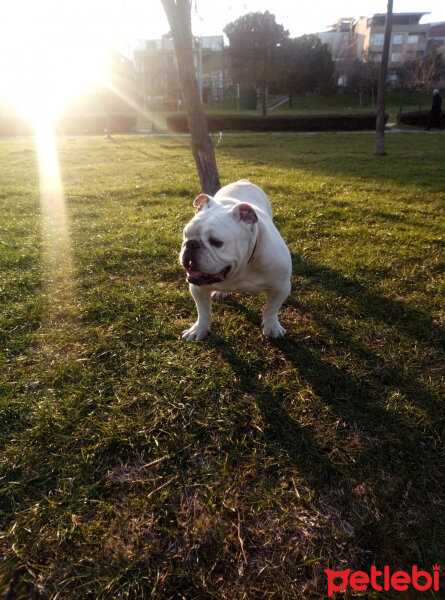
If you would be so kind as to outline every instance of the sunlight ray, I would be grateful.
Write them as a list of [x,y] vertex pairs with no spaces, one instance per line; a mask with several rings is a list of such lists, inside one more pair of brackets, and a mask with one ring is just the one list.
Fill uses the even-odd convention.
[[54,323],[63,320],[69,323],[75,319],[76,310],[75,295],[75,288],[68,220],[60,172],[52,119],[50,115],[41,115],[35,122],[35,141],[38,159],[39,169],[43,248],[44,280],[48,302],[47,324],[51,327]]
[[154,110],[146,111],[126,93],[122,91],[119,87],[109,81],[104,82],[108,89],[120,98],[131,108],[138,114],[145,119],[150,122],[151,121],[155,129],[163,129],[164,125],[161,119],[157,116]]

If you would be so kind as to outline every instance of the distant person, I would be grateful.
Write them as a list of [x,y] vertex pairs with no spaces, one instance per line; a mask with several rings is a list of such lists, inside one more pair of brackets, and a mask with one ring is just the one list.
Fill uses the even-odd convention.
[[429,131],[434,122],[438,126],[441,131],[442,129],[442,110],[441,108],[442,100],[438,89],[434,89],[433,94],[433,99],[428,121],[427,127],[427,131]]

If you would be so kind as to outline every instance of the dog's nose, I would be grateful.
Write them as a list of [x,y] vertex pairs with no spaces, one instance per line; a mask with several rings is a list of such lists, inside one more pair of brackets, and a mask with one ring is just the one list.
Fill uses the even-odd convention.
[[191,239],[186,241],[185,246],[187,250],[194,250],[200,247],[200,243],[198,240],[194,239]]

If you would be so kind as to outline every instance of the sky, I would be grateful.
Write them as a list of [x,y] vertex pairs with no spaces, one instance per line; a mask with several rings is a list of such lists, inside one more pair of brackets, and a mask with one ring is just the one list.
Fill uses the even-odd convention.
[[[12,0],[4,5],[0,22],[0,51],[8,55],[4,60],[14,60],[7,48],[17,47],[19,52],[24,52],[28,43],[35,45],[39,39],[41,45],[48,45],[56,39],[56,44],[76,46],[82,48],[112,44],[130,57],[140,39],[158,39],[170,29],[160,0]],[[274,14],[278,23],[282,24],[292,37],[322,31],[342,17],[369,16],[378,12],[386,12],[386,0],[312,0],[305,2],[298,0],[193,0],[192,20],[194,35],[221,35],[226,24],[247,13],[268,10]],[[423,11],[432,13],[423,18],[422,22],[445,21],[445,0],[394,0],[394,12],[416,12]]]
[[[196,0],[196,8],[193,12],[193,34],[198,35],[220,35],[226,24],[249,12],[263,12],[267,10],[275,15],[277,21],[287,29],[292,37],[322,31],[342,17],[370,16],[375,13],[386,13],[387,4],[386,0],[313,0],[306,3],[296,0]],[[169,29],[160,0],[124,0],[123,14],[127,14],[126,25],[126,31],[122,38],[131,46],[135,39],[153,39],[159,37]],[[421,22],[432,22],[445,21],[445,0],[394,0],[393,12],[430,12],[431,14],[424,17]]]

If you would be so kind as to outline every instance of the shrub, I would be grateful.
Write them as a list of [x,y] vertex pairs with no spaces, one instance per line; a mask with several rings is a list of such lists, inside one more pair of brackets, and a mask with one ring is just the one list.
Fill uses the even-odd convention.
[[[56,120],[55,130],[57,134],[77,135],[88,134],[103,134],[107,128],[107,116],[103,114],[93,114],[91,115],[63,115]],[[12,136],[33,135],[33,127],[30,121],[18,115],[8,115],[6,116],[0,116],[0,136]],[[135,127],[137,123],[137,118],[136,114],[129,114],[115,113],[109,115],[109,124],[111,132],[116,134],[131,132]]]
[[[209,131],[214,132],[234,130],[241,131],[356,131],[376,128],[376,114],[361,114],[359,115],[331,115],[293,116],[271,116],[267,117],[236,115],[207,115],[207,124]],[[185,114],[175,114],[167,117],[167,126],[170,131],[177,133],[189,132]]]
[[62,134],[101,134],[105,132],[109,125],[110,133],[129,133],[136,125],[138,117],[134,114],[129,114],[115,113],[109,115],[109,122],[105,114],[81,115],[65,115],[57,120],[56,127],[56,132]]
[[426,127],[428,121],[429,113],[428,111],[414,111],[410,112],[399,114],[398,120],[399,124],[417,126]]
[[30,122],[24,118],[16,115],[7,115],[5,116],[0,116],[0,136],[12,137],[32,134],[32,126]]

